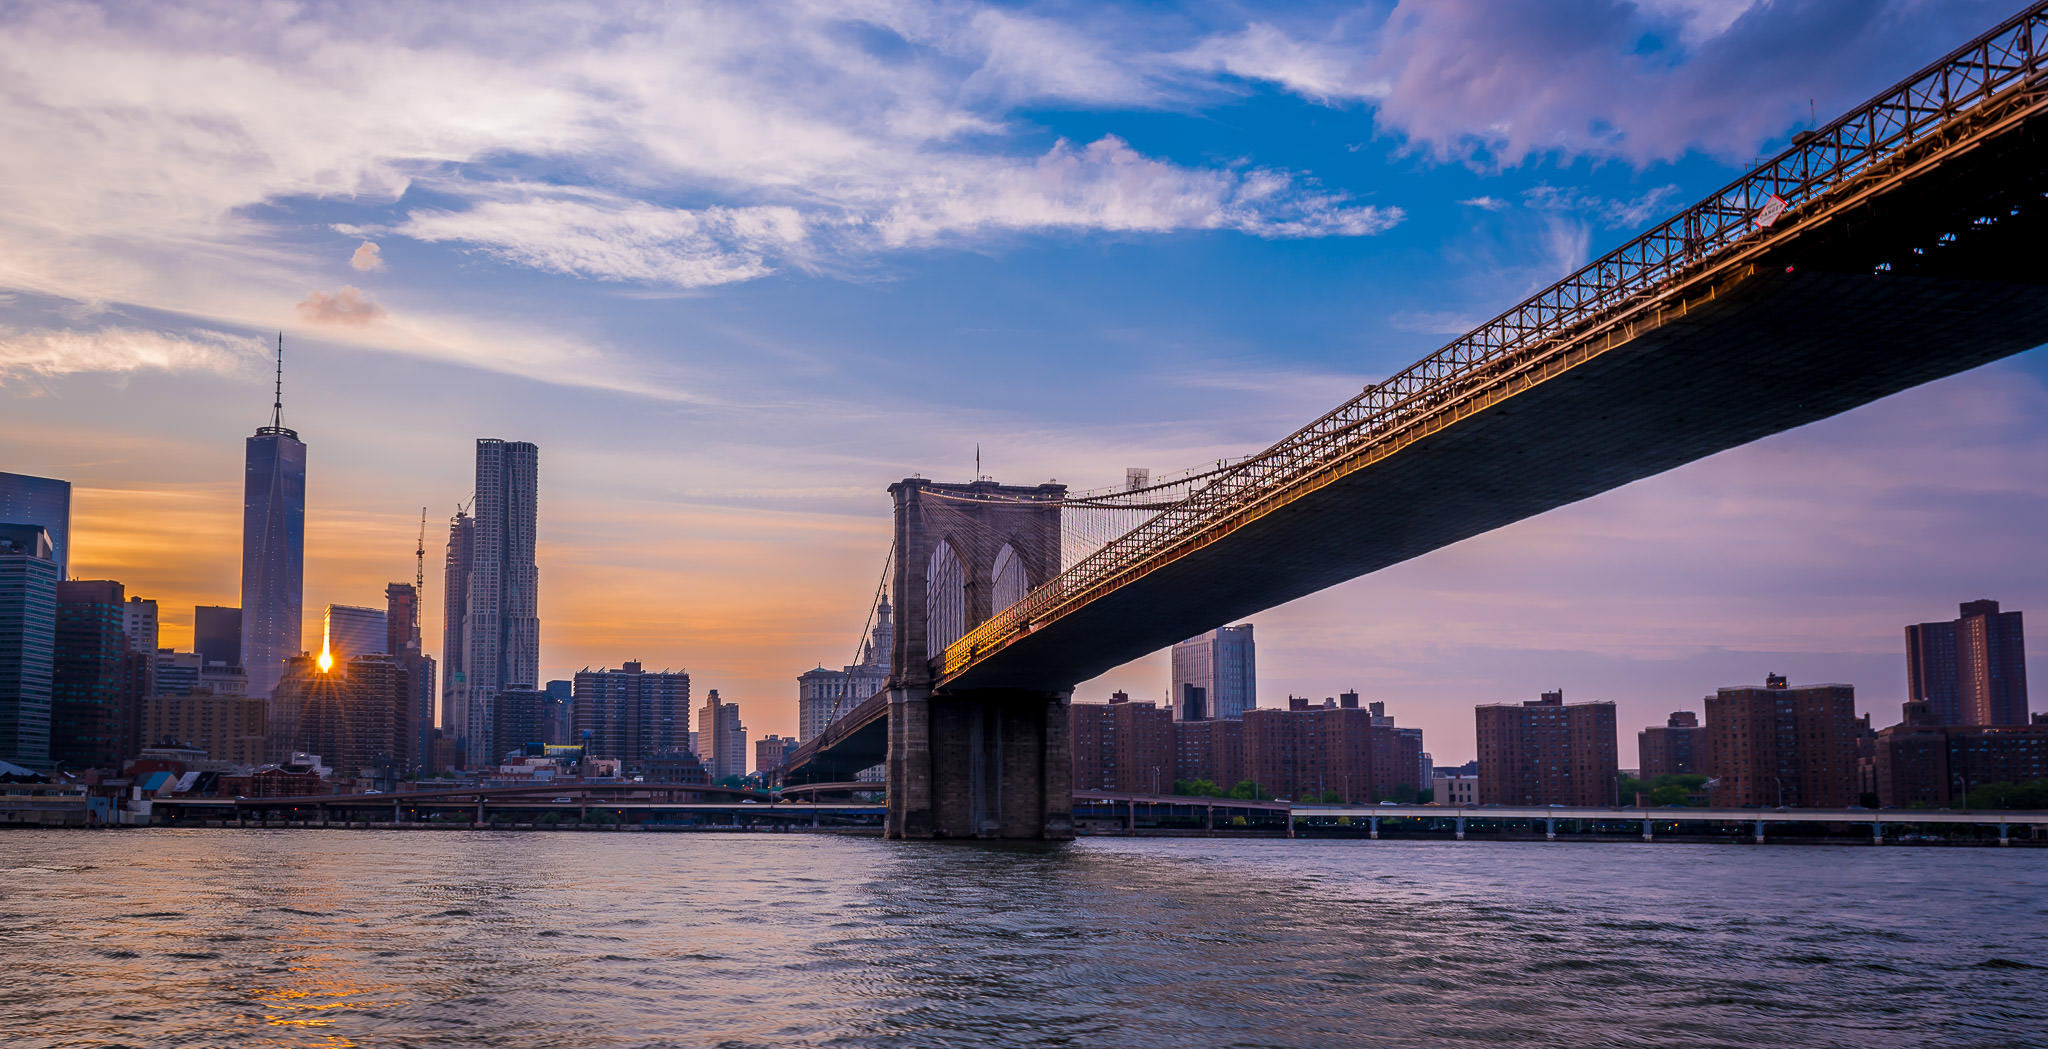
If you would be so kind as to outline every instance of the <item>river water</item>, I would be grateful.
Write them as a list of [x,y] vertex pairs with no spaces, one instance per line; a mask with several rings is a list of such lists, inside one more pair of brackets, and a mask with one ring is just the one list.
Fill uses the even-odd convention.
[[900,843],[834,836],[251,830],[0,831],[0,1046],[519,1046],[523,1047],[1404,1046],[2048,1046],[2048,850],[2007,849],[1162,839],[1099,839],[1043,849]]

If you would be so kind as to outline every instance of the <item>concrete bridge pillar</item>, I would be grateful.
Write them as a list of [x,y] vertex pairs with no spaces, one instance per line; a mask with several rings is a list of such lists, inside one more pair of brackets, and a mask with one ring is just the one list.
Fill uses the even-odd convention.
[[1999,835],[1998,842],[2000,846],[2010,846],[2010,841],[2009,824],[2003,823],[1997,824]]
[[1765,843],[1765,824],[1763,820],[1755,820],[1753,829],[1754,835],[1754,840],[1756,844],[1761,844]]
[[1873,821],[1871,825],[1872,835],[1872,844],[1880,846],[1884,844],[1884,833],[1883,824],[1878,821]]
[[1652,840],[1653,832],[1653,825],[1651,820],[1646,819],[1642,821],[1642,839],[1647,842]]
[[1379,837],[1379,830],[1378,826],[1379,820],[1377,816],[1373,816],[1369,818],[1369,836],[1371,840],[1377,840]]
[[1545,837],[1546,841],[1556,841],[1555,817],[1547,817],[1545,820]]
[[1465,839],[1466,833],[1466,818],[1462,816],[1456,818],[1455,825],[1455,839],[1461,841]]

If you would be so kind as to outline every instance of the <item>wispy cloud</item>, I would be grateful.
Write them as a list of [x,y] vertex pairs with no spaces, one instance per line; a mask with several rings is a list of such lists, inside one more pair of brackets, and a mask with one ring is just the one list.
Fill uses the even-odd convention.
[[24,332],[0,330],[0,386],[12,380],[80,373],[128,373],[142,371],[202,371],[231,374],[265,355],[262,340],[205,329],[176,333],[121,327],[110,327],[91,330],[51,330]]
[[311,323],[325,325],[366,325],[381,319],[386,315],[386,310],[354,286],[344,286],[332,294],[315,290],[295,306],[298,315]]

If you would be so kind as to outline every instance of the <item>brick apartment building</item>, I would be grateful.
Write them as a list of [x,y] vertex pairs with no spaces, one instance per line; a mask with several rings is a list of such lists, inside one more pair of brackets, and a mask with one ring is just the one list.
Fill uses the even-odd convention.
[[1480,804],[1607,806],[1618,803],[1618,735],[1613,702],[1564,703],[1562,690],[1542,693],[1540,699],[1516,704],[1481,705],[1476,708]]
[[1842,808],[1857,802],[1857,736],[1867,727],[1855,714],[1854,687],[1843,684],[1818,684],[1793,688],[1782,676],[1768,675],[1764,686],[1729,686],[1706,698],[1706,729],[1715,780],[1708,792],[1715,807],[1771,807]]

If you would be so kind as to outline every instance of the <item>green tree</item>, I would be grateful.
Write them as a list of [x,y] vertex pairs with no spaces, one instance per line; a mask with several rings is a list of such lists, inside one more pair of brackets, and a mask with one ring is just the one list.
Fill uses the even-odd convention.
[[1207,779],[1197,779],[1193,780],[1176,780],[1173,786],[1173,794],[1183,796],[1208,797],[1224,797],[1227,793],[1215,783]]
[[1970,809],[2023,810],[2048,809],[2048,778],[2021,783],[1995,783],[1981,785],[1968,792],[1966,805]]
[[1232,799],[1243,800],[1270,800],[1271,795],[1254,782],[1249,780],[1243,780],[1230,789],[1226,796]]

